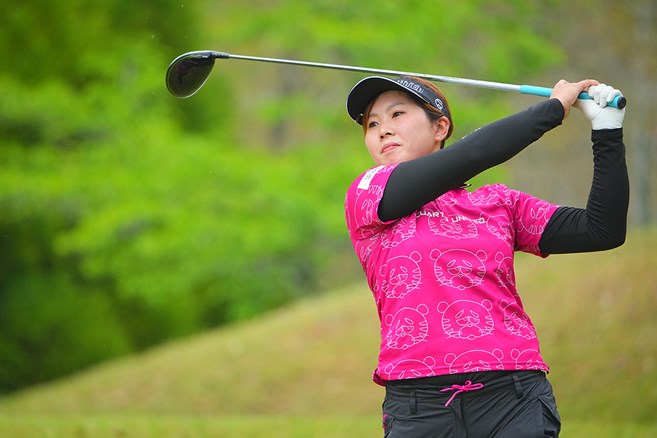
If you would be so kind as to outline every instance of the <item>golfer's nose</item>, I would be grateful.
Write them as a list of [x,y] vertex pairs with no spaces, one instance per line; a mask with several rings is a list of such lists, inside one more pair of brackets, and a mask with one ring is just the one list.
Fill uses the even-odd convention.
[[387,136],[393,135],[394,132],[389,123],[387,123],[381,122],[379,126],[379,134],[381,139],[385,138]]

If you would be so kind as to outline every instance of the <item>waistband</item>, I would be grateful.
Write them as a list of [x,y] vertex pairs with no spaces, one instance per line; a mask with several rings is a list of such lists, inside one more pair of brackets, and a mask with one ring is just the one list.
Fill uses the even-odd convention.
[[386,395],[391,396],[407,396],[412,391],[419,395],[428,396],[444,397],[445,388],[467,387],[472,388],[474,384],[477,392],[486,392],[504,389],[511,387],[518,391],[531,382],[546,379],[546,373],[542,371],[526,371],[496,371],[468,373],[436,376],[413,379],[386,381]]

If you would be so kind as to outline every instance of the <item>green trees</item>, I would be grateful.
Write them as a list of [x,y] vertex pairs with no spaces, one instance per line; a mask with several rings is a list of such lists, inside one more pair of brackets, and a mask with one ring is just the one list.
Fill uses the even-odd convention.
[[[68,1],[56,8],[46,2],[29,2],[7,9],[0,31],[0,45],[7,60],[0,69],[0,135],[3,140],[0,156],[0,391],[9,391],[56,377],[109,358],[137,351],[164,340],[256,314],[318,289],[320,269],[337,249],[348,248],[341,225],[341,206],[324,215],[326,199],[339,207],[343,190],[334,191],[333,180],[347,181],[344,169],[335,171],[330,183],[321,180],[317,174],[307,174],[308,163],[322,160],[313,149],[294,154],[244,148],[236,144],[232,130],[235,114],[231,87],[216,80],[204,94],[183,102],[168,96],[163,83],[166,66],[174,56],[196,45],[199,12],[177,2],[149,6],[117,1],[92,6],[80,1]],[[325,172],[338,161],[325,160]]]
[[[176,132],[178,128],[168,117],[174,109],[159,92],[161,69],[167,51],[180,49],[178,38],[162,39],[164,29],[179,29],[190,17],[170,1],[168,7],[140,6],[118,1],[91,6],[82,1],[52,2],[32,1],[4,8],[0,44],[4,60],[0,69],[0,135],[2,139],[0,162],[0,390],[6,391],[64,374],[106,358],[128,353],[164,337],[167,333],[147,335],[129,311],[146,307],[142,300],[120,300],[114,280],[108,274],[96,279],[84,268],[91,243],[84,248],[69,243],[82,226],[108,214],[108,209],[119,208],[112,196],[123,183],[115,178],[119,169],[130,173],[129,151],[134,151],[155,132]],[[97,240],[109,231],[97,223],[92,233]],[[144,310],[143,320],[154,319]]]

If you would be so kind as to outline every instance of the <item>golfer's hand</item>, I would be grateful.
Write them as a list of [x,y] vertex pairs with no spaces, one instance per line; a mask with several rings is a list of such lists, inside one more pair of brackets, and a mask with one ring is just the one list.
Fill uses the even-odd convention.
[[574,104],[575,107],[582,111],[587,118],[591,123],[593,130],[622,128],[625,109],[619,109],[607,106],[617,96],[623,96],[619,90],[605,84],[599,84],[589,87],[586,91],[593,100],[577,100]]
[[575,83],[571,83],[564,80],[561,80],[554,86],[550,97],[558,99],[562,103],[564,110],[564,120],[568,117],[571,108],[576,101],[580,93],[600,83],[598,81],[591,79],[586,79]]

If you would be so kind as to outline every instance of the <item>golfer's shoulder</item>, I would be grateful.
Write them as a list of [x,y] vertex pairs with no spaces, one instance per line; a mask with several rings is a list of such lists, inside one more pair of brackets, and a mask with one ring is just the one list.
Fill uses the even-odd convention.
[[377,165],[379,166],[372,167],[361,173],[353,180],[349,187],[348,191],[359,190],[367,190],[376,186],[385,185],[391,173],[397,165],[386,166],[382,165]]
[[468,193],[468,197],[475,206],[480,206],[495,205],[499,206],[506,205],[513,205],[523,194],[517,190],[515,190],[510,188],[504,184],[498,183],[481,186]]
[[495,195],[504,197],[508,196],[512,193],[518,191],[513,189],[502,183],[494,183],[490,184],[486,184],[476,188],[469,193],[472,195],[487,195],[491,196]]

